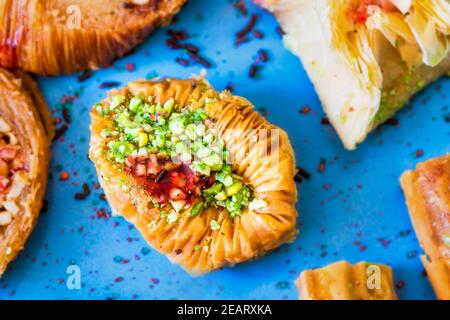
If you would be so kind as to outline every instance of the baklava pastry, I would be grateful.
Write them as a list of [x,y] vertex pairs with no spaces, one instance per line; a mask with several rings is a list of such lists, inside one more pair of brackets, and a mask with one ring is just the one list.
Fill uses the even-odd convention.
[[47,180],[50,152],[50,140],[53,134],[53,129],[50,113],[34,81],[25,74],[18,72],[13,74],[0,68],[0,223],[0,277],[3,273],[9,262],[13,260],[23,247],[37,220],[42,206]]
[[293,179],[295,172],[295,158],[287,134],[267,121],[254,110],[250,102],[240,97],[233,96],[227,91],[218,94],[204,79],[192,79],[186,80],[166,79],[159,81],[142,81],[132,82],[125,88],[111,92],[108,98],[93,107],[91,113],[91,129],[90,156],[96,167],[99,179],[113,212],[132,222],[150,245],[192,274],[199,274],[259,257],[286,242],[292,241],[296,235],[296,208],[297,190]]
[[421,0],[258,0],[258,2],[276,15],[285,33],[284,40],[287,47],[300,57],[307,72],[315,87],[328,117],[347,149],[353,149],[364,140],[369,132],[392,116],[418,92],[430,83],[449,72],[450,68],[450,2],[446,0],[425,1]]
[[0,4],[0,66],[8,68],[18,67],[23,70],[46,75],[66,74],[91,69],[108,66],[117,58],[123,56],[144,40],[155,28],[161,25],[167,25],[187,0],[98,0],[94,1],[76,0],[28,0],[24,1],[10,0],[2,0]]
[[427,161],[418,165],[416,170],[405,172],[401,178],[401,184],[406,197],[407,204],[413,225],[420,243],[427,255],[421,257],[431,283],[438,299],[446,300],[450,300],[450,154],[445,156]]
[[340,261],[319,269],[307,270],[302,272],[300,276],[296,281],[301,300],[397,300],[397,296],[393,284],[393,274],[390,267],[382,264],[374,264],[366,262],[362,262],[355,264],[350,264],[346,261]]

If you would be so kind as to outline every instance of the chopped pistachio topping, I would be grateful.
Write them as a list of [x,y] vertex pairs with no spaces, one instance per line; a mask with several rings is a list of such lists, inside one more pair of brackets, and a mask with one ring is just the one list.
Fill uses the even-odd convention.
[[[123,164],[136,176],[152,183],[152,190],[159,189],[158,184],[169,176],[172,167],[177,168],[181,165],[188,167],[191,174],[199,178],[190,183],[190,189],[177,186],[169,189],[161,189],[155,198],[154,205],[162,208],[161,217],[166,219],[169,224],[175,223],[181,211],[190,207],[190,216],[194,217],[209,207],[226,208],[232,217],[238,216],[251,204],[254,211],[266,205],[263,200],[252,200],[252,192],[242,177],[232,172],[232,168],[227,162],[229,155],[223,140],[214,133],[213,123],[203,108],[192,109],[188,107],[177,106],[173,97],[164,102],[155,102],[153,97],[135,96],[128,97],[120,94],[111,97],[109,103],[97,104],[94,108],[98,113],[113,120],[115,127],[102,130],[101,136],[107,140],[106,151],[109,159],[118,164]],[[217,230],[218,224],[214,219],[211,223],[211,229]],[[200,190],[194,200],[191,195]],[[214,103],[212,99],[207,99],[206,104]],[[160,157],[164,158],[164,163],[160,163]],[[178,176],[185,173],[177,172]],[[167,210],[166,205],[172,206]]]

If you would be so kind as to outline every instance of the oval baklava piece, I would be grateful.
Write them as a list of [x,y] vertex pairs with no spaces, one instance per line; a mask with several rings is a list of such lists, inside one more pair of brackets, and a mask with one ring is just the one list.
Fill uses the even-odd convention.
[[297,193],[294,181],[295,167],[294,153],[286,133],[265,120],[246,99],[231,95],[228,91],[217,93],[204,79],[192,79],[186,80],[166,79],[158,81],[137,81],[120,90],[111,91],[109,97],[92,108],[90,156],[96,167],[99,179],[113,212],[133,223],[150,245],[193,274],[199,274],[259,257],[286,242],[292,241],[296,234],[296,205]]

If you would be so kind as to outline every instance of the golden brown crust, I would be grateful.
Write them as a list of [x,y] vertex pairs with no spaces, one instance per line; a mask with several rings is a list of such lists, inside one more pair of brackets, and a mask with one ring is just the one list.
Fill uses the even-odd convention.
[[[227,92],[219,94],[203,80],[169,80],[159,82],[143,81],[130,83],[121,93],[153,95],[157,101],[163,102],[172,97],[179,106],[194,101],[194,105],[202,106],[208,97],[217,98],[219,102],[205,111],[215,121],[219,136],[223,138],[229,151],[236,156],[233,167],[236,173],[243,176],[253,189],[255,197],[265,200],[269,206],[256,212],[245,210],[240,217],[232,219],[226,210],[210,208],[193,218],[189,217],[189,209],[182,213],[177,223],[168,225],[165,219],[161,218],[158,209],[146,207],[150,197],[124,171],[111,164],[102,151],[105,143],[99,132],[112,124],[92,111],[90,157],[95,164],[100,182],[113,211],[121,214],[136,226],[148,243],[193,274],[199,274],[259,257],[285,242],[293,240],[296,234],[296,215],[295,204],[297,197],[296,187],[293,178],[295,171],[295,161],[294,154],[286,133],[280,129],[270,124],[254,110],[252,105],[245,99],[233,96]],[[251,152],[244,154],[236,152],[244,145],[249,143],[263,128],[271,132],[265,137],[259,137],[259,142],[263,145],[272,147],[260,161],[255,161],[255,154]],[[256,130],[251,134],[239,134],[236,141],[224,133],[229,129]],[[220,230],[216,231],[211,230],[210,223],[214,218],[220,224]],[[130,192],[123,192],[120,181],[132,186]],[[275,161],[278,156],[280,164],[271,166],[271,161]]]
[[[383,60],[380,63],[381,70],[383,70],[383,86],[382,88],[383,100],[377,115],[372,124],[371,130],[373,130],[390,118],[400,109],[405,106],[405,103],[410,100],[429,85],[436,81],[440,78],[447,75],[450,70],[450,55],[435,67],[430,67],[423,64],[417,67],[415,71],[411,72],[406,65],[401,59],[397,52],[386,53]],[[389,94],[395,92],[395,94]],[[390,47],[389,49],[393,51]]]
[[450,300],[450,181],[450,154],[445,156],[427,161],[418,165],[416,170],[405,172],[401,178],[401,183],[406,199],[413,225],[420,243],[428,257],[423,257],[422,260],[427,271],[428,276],[439,299]]
[[323,268],[303,271],[296,282],[300,294],[299,298],[303,300],[397,300],[397,298],[393,284],[393,275],[390,267],[382,264],[370,264],[366,262],[362,262],[352,265],[345,261],[341,261],[329,265]]
[[[2,123],[0,134],[9,134],[15,137],[23,155],[28,170],[22,170],[20,175],[15,173],[10,191],[14,188],[19,194],[14,196],[12,192],[0,196],[0,209],[8,201],[13,201],[18,207],[19,211],[9,224],[0,226],[0,277],[5,270],[8,263],[15,258],[24,245],[36,222],[41,209],[46,186],[50,153],[50,140],[42,121],[41,111],[45,114],[49,112],[44,110],[44,102],[38,91],[30,93],[26,90],[31,86],[33,90],[38,88],[30,79],[22,74],[18,76],[0,68],[0,119]],[[53,130],[50,126],[47,131],[52,134]]]
[[0,66],[8,68],[18,67],[24,70],[40,74],[53,75],[71,73],[88,69],[95,69],[109,65],[116,59],[124,55],[141,42],[158,26],[167,25],[187,0],[148,0],[147,4],[134,6],[133,1],[119,0],[108,1],[60,0],[26,0],[22,1],[6,0],[0,4]]
[[29,95],[35,107],[38,112],[45,129],[48,137],[51,142],[55,134],[55,130],[51,113],[49,108],[36,82],[26,73],[19,70],[13,71],[14,76],[21,80],[23,88]]

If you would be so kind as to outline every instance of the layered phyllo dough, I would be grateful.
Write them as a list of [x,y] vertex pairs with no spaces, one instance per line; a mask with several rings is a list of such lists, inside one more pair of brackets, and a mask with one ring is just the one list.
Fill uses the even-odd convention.
[[362,262],[355,264],[350,264],[346,261],[340,261],[319,269],[315,269],[303,271],[296,282],[300,294],[299,298],[303,300],[397,300],[397,296],[393,284],[393,274],[391,268],[385,265]]
[[158,26],[168,24],[187,0],[98,0],[94,1],[76,0],[2,0],[0,4],[0,65],[9,68],[17,67],[23,70],[41,74],[52,75],[74,72],[108,66],[117,58],[127,53],[140,43]]
[[426,256],[421,257],[429,278],[435,291],[437,298],[445,300],[450,300],[450,154],[445,156],[427,161],[418,165],[416,170],[405,172],[401,178],[401,184],[405,194],[410,215],[416,233],[421,245],[424,249]]
[[297,197],[296,187],[294,182],[295,162],[293,151],[286,133],[268,122],[254,110],[250,102],[240,97],[233,96],[227,91],[218,94],[204,79],[177,80],[173,78],[159,81],[139,81],[130,83],[127,87],[110,93],[109,97],[92,108],[90,156],[96,167],[99,179],[113,212],[134,224],[149,244],[191,273],[200,274],[219,268],[256,258],[286,242],[293,240],[296,234],[296,215],[295,204]]
[[430,83],[450,71],[450,2],[446,0],[425,1],[421,0],[258,0],[258,2],[275,14],[285,32],[284,39],[286,46],[302,59],[303,64],[319,95],[328,118],[338,133],[346,148],[353,149],[364,139],[370,131],[385,121],[409,101],[411,97]]
[[21,72],[11,73],[0,69],[0,277],[3,273],[9,262],[15,258],[24,245],[36,222],[42,206],[47,180],[50,151],[50,140],[53,134],[52,122],[49,111],[36,85],[31,78]]

